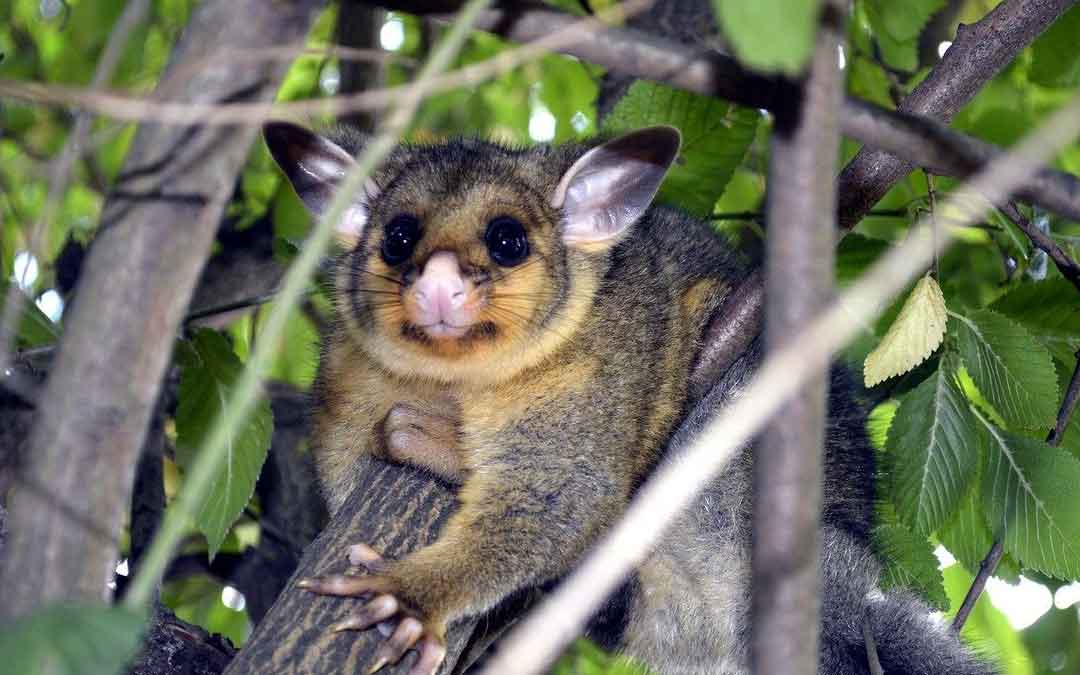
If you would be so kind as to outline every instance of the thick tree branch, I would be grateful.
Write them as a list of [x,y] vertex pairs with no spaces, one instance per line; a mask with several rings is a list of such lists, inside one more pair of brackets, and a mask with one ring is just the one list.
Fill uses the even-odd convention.
[[[326,528],[306,551],[295,574],[238,656],[228,668],[227,673],[257,673],[300,672],[312,675],[356,670],[372,660],[375,649],[384,639],[377,630],[331,634],[328,627],[345,617],[358,606],[355,600],[317,596],[296,588],[294,583],[300,578],[342,572],[348,568],[347,547],[358,542],[368,543],[393,560],[434,541],[443,523],[456,506],[450,490],[419,470],[385,464],[364,456],[356,467],[357,486]],[[474,620],[457,623],[448,634],[448,653],[443,672],[450,672],[475,624]],[[415,656],[410,656],[397,666],[381,671],[388,673],[405,673]]]
[[[181,318],[207,254],[237,172],[247,156],[255,129],[206,128],[201,130],[145,125],[137,133],[115,192],[106,201],[100,231],[87,259],[77,300],[69,310],[64,336],[39,408],[38,421],[31,436],[27,470],[12,499],[10,519],[11,541],[0,584],[5,590],[4,616],[18,616],[49,600],[102,599],[117,555],[115,537],[103,538],[74,522],[64,511],[71,509],[110,533],[117,533],[130,494],[131,471],[142,443]],[[226,38],[233,47],[259,47],[292,42],[302,37],[317,2],[267,3],[256,0],[215,0],[198,6],[174,53],[170,70],[201,56]],[[184,83],[183,98],[194,101],[221,101],[239,97],[272,98],[278,67],[253,66],[246,70],[209,65]],[[168,266],[160,263],[166,251],[171,256]]]
[[[1077,0],[1005,0],[974,25],[958,27],[956,39],[940,61],[920,84],[899,105],[900,111],[929,117],[947,123],[993,77],[1014,59],[1018,53],[1074,4]],[[838,180],[840,227],[850,229],[886,193],[891,186],[913,168],[913,164],[930,167],[931,163],[877,150],[863,149],[843,170]]]
[[[757,675],[816,674],[820,598],[819,535],[827,372],[823,366],[775,415],[754,455],[754,492],[752,570],[751,666]],[[836,56],[844,35],[845,4],[838,0],[822,2],[823,17],[805,86],[791,90],[786,106],[777,110],[770,152],[766,255],[766,349],[770,356],[799,341],[808,324],[823,311],[831,295],[835,250],[835,195],[833,181],[840,138],[837,117],[843,95],[843,81]]]

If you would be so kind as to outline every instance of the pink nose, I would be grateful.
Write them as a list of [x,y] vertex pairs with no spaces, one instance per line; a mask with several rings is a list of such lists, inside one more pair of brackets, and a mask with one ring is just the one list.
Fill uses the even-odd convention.
[[444,250],[432,255],[425,264],[421,275],[414,284],[413,291],[419,315],[416,319],[421,326],[443,323],[453,326],[467,326],[468,320],[464,307],[466,296],[466,285],[455,255]]

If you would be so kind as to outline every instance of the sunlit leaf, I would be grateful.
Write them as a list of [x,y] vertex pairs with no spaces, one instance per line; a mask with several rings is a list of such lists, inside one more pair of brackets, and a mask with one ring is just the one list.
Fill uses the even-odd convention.
[[[977,573],[982,562],[986,557],[993,545],[993,538],[986,518],[981,490],[977,482],[967,493],[953,517],[948,524],[937,531],[937,538],[956,559],[972,574]],[[1018,579],[1019,570],[1009,554],[1004,554],[993,575],[1011,581]]]
[[867,356],[864,366],[864,378],[866,386],[873,386],[889,378],[908,372],[926,360],[943,343],[946,327],[946,307],[940,288],[934,278],[926,274],[915,286],[902,307],[899,314],[877,348]]
[[[226,339],[219,333],[209,330],[199,330],[190,342],[182,343],[178,353],[181,370],[179,402],[176,417],[178,463],[184,470],[190,467],[215,421],[225,413],[243,366]],[[197,516],[195,525],[206,536],[211,557],[217,552],[229,528],[240,515],[253,494],[256,480],[268,451],[273,425],[269,401],[262,396],[235,438],[227,445],[225,462]]]
[[989,455],[982,488],[984,503],[991,529],[996,535],[1003,536],[1005,549],[1019,559],[1022,565],[1062,579],[1080,579],[1080,501],[1076,497],[1076,489],[1080,482],[1080,461],[1064,450],[1052,447],[1041,441],[1005,432],[995,427],[976,413],[989,435]]
[[[779,71],[791,75],[799,73],[808,61],[814,45],[819,5],[815,0],[756,0],[749,2],[742,0],[712,0],[716,15],[725,36],[731,45],[738,59],[750,67],[762,71]],[[761,39],[761,35],[771,35],[770,39]]]

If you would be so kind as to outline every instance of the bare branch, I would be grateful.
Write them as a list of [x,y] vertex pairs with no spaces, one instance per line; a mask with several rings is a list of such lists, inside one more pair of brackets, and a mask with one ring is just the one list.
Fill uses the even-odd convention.
[[[425,87],[425,95],[473,85],[549,51],[562,52],[602,65],[613,71],[760,108],[775,109],[781,81],[747,73],[725,54],[687,47],[676,42],[626,28],[616,28],[592,18],[578,19],[559,12],[526,6],[483,13],[479,26],[512,40],[530,44],[437,78]],[[408,85],[316,100],[271,104],[195,105],[153,101],[122,95],[98,93],[91,95],[81,89],[0,79],[0,95],[37,103],[78,106],[120,119],[137,120],[149,119],[168,124],[258,124],[269,119],[291,119],[299,116],[342,115],[355,111],[380,109],[391,105],[398,97],[415,95]],[[951,130],[928,118],[888,110],[849,97],[840,111],[841,132],[850,137],[942,175],[967,177],[1000,153],[1000,149]],[[1043,169],[1016,189],[1019,197],[1074,220],[1080,220],[1080,179],[1065,172]],[[1021,17],[1024,30],[1016,34],[1033,37],[1056,17],[1047,15],[1050,6],[1076,0],[1016,0],[1025,5],[1039,5],[1044,12]],[[954,46],[950,51],[956,60],[977,63],[982,46]],[[608,21],[616,9],[624,16],[643,10],[648,0],[632,0],[601,14]],[[840,205],[843,216],[842,225],[851,226],[871,205],[851,207]],[[853,188],[854,175],[841,180],[841,196]],[[395,9],[403,4],[386,1],[385,5]],[[1010,38],[1009,49],[1020,49]]]
[[[751,666],[757,675],[816,674],[820,605],[819,534],[826,399],[827,365],[823,364],[774,417],[754,454],[753,495]],[[843,39],[846,15],[842,1],[832,0],[822,3],[823,16],[806,82],[801,89],[791,89],[786,106],[776,112],[770,152],[766,252],[766,355],[777,354],[801,341],[802,332],[826,305],[831,295],[835,252],[835,194],[833,181],[840,138],[837,115],[843,96],[843,81],[836,56]]]
[[[1077,0],[1005,0],[974,25],[958,27],[956,38],[942,59],[900,104],[898,111],[926,116],[946,123],[993,77],[1014,59],[1018,53],[1074,4]],[[881,150],[863,149],[842,171],[838,180],[840,227],[849,230],[901,178],[916,166],[933,167],[930,163]],[[881,147],[860,138],[871,147]]]
[[952,630],[959,632],[968,618],[984,588],[989,578],[993,574],[1003,555],[1003,546],[1001,540],[996,540],[985,558],[981,561],[978,572],[962,603],[952,624]]
[[998,207],[1018,228],[1022,230],[1036,247],[1048,254],[1064,277],[1080,290],[1080,265],[1054,241],[1051,237],[1034,226],[1030,221],[1017,207],[1015,203],[1010,201]]

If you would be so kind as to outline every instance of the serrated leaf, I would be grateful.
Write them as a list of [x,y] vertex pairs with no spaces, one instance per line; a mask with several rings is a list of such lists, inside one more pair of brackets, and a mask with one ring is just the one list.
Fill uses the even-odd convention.
[[1080,30],[1080,7],[1074,7],[1063,15],[1031,45],[1032,60],[1029,76],[1032,81],[1048,87],[1073,87],[1080,83],[1080,51],[1077,47]]
[[[184,470],[190,466],[216,419],[227,411],[227,403],[232,397],[232,389],[243,367],[227,340],[218,332],[204,329],[196,332],[191,341],[182,344],[179,353],[181,372],[179,402],[176,415],[177,443],[177,462]],[[268,399],[262,396],[238,434],[226,448],[226,458],[222,473],[216,479],[205,502],[196,517],[195,525],[206,537],[211,558],[216,554],[229,529],[242,512],[253,494],[256,481],[268,451],[273,427],[273,420]]]
[[1073,355],[1080,346],[1080,295],[1074,285],[1061,277],[1032,283],[1024,283],[1017,286],[990,305],[990,309],[1001,313],[1017,321],[1055,356],[1067,363],[1071,363]]
[[1049,353],[1019,324],[991,310],[980,310],[965,316],[951,314],[950,326],[956,337],[958,350],[968,372],[979,390],[1008,424],[1027,429],[1048,429],[1054,422],[1058,404],[1058,387],[1056,375]]
[[963,396],[953,378],[954,364],[952,358],[946,358],[932,375],[904,397],[893,421],[887,439],[888,477],[889,492],[900,519],[917,532],[925,535],[935,531],[952,517],[976,476],[979,461],[978,430]]
[[1003,537],[1004,549],[1018,559],[1022,565],[1061,579],[1080,579],[1080,500],[1076,499],[1075,492],[1080,482],[1080,462],[1067,452],[1038,440],[1001,431],[976,413],[989,435],[989,455],[982,488],[984,503],[992,533]]
[[[973,574],[977,573],[981,564],[993,545],[993,538],[985,515],[981,490],[977,483],[968,491],[951,521],[937,532],[938,539],[963,567]],[[1013,582],[1018,579],[1019,570],[1009,554],[1004,554],[993,575]]]
[[122,670],[135,653],[145,628],[145,621],[142,615],[120,606],[111,607],[103,605],[65,605],[50,606],[17,620],[0,632],[0,660],[4,665],[4,672],[13,675],[114,675]]
[[[713,0],[713,6],[719,23],[737,58],[752,69],[769,72],[779,71],[789,75],[797,75],[808,61],[813,49],[819,6],[815,0],[756,0],[749,2],[742,0]],[[769,35],[771,39],[760,39],[764,35]]]
[[928,540],[913,533],[899,524],[886,523],[876,526],[871,534],[874,546],[882,563],[881,588],[886,589],[897,587],[914,591],[936,609],[945,610],[948,605],[938,561]]
[[603,132],[611,135],[657,124],[669,124],[680,128],[683,140],[679,156],[666,178],[657,197],[659,202],[673,204],[699,216],[709,215],[753,140],[760,115],[757,110],[741,107],[712,98],[645,81],[635,81],[604,121]]
[[926,360],[943,343],[946,327],[946,307],[940,287],[931,276],[926,275],[915,285],[896,318],[877,347],[867,357],[864,364],[864,380],[867,387],[873,386],[889,378],[908,372]]

